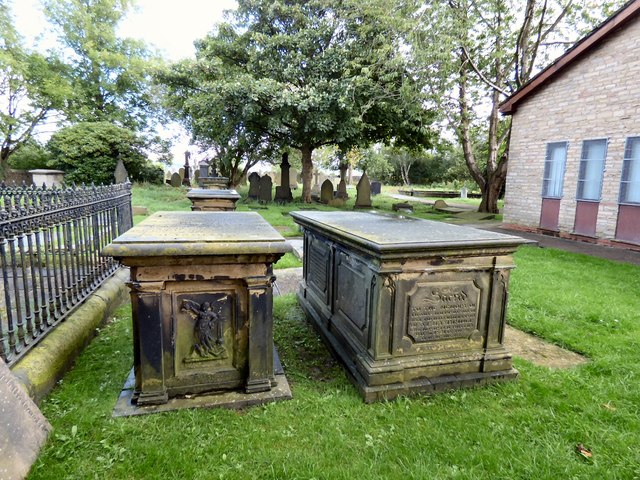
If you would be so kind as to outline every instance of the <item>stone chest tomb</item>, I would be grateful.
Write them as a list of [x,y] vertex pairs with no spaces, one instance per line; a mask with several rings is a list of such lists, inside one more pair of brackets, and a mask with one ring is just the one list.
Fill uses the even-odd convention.
[[272,324],[272,266],[290,247],[279,233],[254,212],[158,212],[116,239],[104,249],[103,254],[115,257],[130,268],[131,276],[130,286],[132,302],[135,387],[130,401],[139,406],[166,403],[170,397],[211,391],[240,390],[249,394],[270,391],[285,375],[275,375]]
[[517,377],[511,358],[503,345],[509,273],[514,266],[511,255],[523,240],[518,237],[400,216],[358,212],[291,212],[292,217],[304,230],[304,275],[298,296],[301,306],[341,361],[366,401],[389,399],[401,394],[425,393]]

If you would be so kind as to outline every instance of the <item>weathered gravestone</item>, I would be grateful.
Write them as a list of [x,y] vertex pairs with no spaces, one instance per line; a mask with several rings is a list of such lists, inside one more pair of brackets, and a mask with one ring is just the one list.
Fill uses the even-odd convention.
[[371,181],[371,194],[374,195],[379,195],[381,192],[381,182],[377,181],[373,181],[372,183]]
[[128,177],[128,173],[124,165],[123,161],[119,157],[114,174],[116,184],[124,183],[127,181]]
[[258,200],[263,203],[270,203],[272,200],[272,191],[273,183],[271,178],[269,175],[265,175],[260,178],[259,185],[259,191]]
[[347,191],[346,181],[343,179],[341,179],[338,185],[336,196],[338,198],[345,200],[349,198]]
[[26,477],[31,466],[37,458],[40,449],[45,442],[52,427],[25,391],[1,358],[0,359],[0,479],[21,479]]
[[462,187],[462,188],[460,191],[460,198],[463,199],[467,199],[468,197],[468,190],[466,187]]
[[326,204],[333,200],[334,196],[333,192],[334,192],[332,183],[329,179],[325,179],[321,187],[320,198],[320,202]]
[[248,178],[249,184],[249,188],[248,197],[251,199],[257,200],[259,196],[260,175],[256,172],[252,172]]
[[194,180],[197,184],[199,182],[200,178],[200,171],[198,170],[197,169],[194,173]]
[[173,173],[171,177],[170,183],[172,187],[179,187],[182,183],[182,178],[179,173]]
[[427,393],[515,378],[518,372],[513,368],[511,355],[504,346],[505,312],[510,270],[514,267],[511,255],[524,240],[518,237],[397,215],[359,212],[289,212],[304,231],[304,276],[298,292],[298,302],[344,366],[366,402],[393,398],[399,395]]
[[284,153],[282,157],[281,168],[281,174],[280,185],[276,187],[276,193],[275,200],[278,202],[289,202],[293,201],[293,198],[290,185],[290,165],[288,161],[288,154]]
[[371,200],[371,186],[368,177],[364,172],[358,183],[356,188],[357,192],[356,196],[356,200],[354,208],[361,208],[363,209],[372,207]]
[[178,173],[181,179],[181,182],[184,179],[185,175],[185,170],[182,166],[180,169],[179,167]]

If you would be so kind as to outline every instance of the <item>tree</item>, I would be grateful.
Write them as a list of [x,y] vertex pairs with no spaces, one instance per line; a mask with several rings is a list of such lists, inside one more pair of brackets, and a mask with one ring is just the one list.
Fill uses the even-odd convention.
[[[499,114],[500,102],[528,81],[536,70],[547,64],[560,45],[570,45],[584,33],[585,28],[593,26],[595,20],[610,12],[612,6],[622,4],[622,0],[599,2],[598,9],[588,0],[450,0],[446,2],[431,2],[421,10],[416,22],[414,46],[423,56],[423,74],[429,76],[432,99],[455,133],[462,148],[467,167],[483,194],[479,210],[496,213],[498,197],[504,186],[508,163],[508,149],[510,134],[510,119],[502,119]],[[486,157],[480,158],[473,144],[473,130],[484,122],[486,133]],[[478,113],[482,103],[489,111],[485,121]]]
[[69,93],[69,89],[63,77],[64,67],[54,56],[45,56],[27,49],[14,27],[11,13],[4,2],[0,0],[0,173],[0,177],[4,178],[4,174],[11,156],[31,140],[37,128],[45,123],[56,109],[61,108]]
[[[118,159],[121,159],[132,181],[149,181],[153,183],[158,183],[158,167],[153,167],[148,161],[144,152],[147,146],[144,140],[131,130],[120,127],[108,122],[83,122],[59,130],[52,136],[47,144],[47,148],[51,155],[50,166],[67,172],[64,179],[68,182],[91,184],[109,184],[114,182],[114,174]],[[163,174],[159,181],[162,183],[164,176]]]
[[198,122],[217,122],[226,126],[219,129],[198,125],[196,137],[204,132],[212,142],[222,144],[240,134],[255,146],[267,142],[274,149],[291,147],[300,150],[302,158],[303,201],[311,202],[312,152],[321,146],[334,144],[344,151],[376,141],[389,141],[394,137],[398,143],[425,145],[430,141],[431,114],[423,106],[421,88],[411,70],[410,57],[403,47],[401,9],[382,0],[311,0],[305,1],[265,0],[240,0],[229,22],[218,26],[215,32],[197,43],[197,59],[193,71],[193,84],[185,85],[182,113],[191,116],[194,127]]
[[65,116],[72,122],[114,122],[123,127],[139,131],[146,129],[155,111],[152,72],[159,62],[141,41],[128,38],[120,38],[117,33],[118,26],[132,4],[132,0],[43,0],[47,17],[58,30],[60,43],[65,47],[66,63],[71,67],[70,80],[74,92],[64,109]]

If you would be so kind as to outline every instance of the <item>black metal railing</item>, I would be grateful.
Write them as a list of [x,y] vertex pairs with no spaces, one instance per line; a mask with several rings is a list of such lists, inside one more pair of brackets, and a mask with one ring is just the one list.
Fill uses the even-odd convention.
[[119,265],[113,258],[100,256],[101,249],[132,226],[131,187],[129,183],[104,186],[89,186],[53,188],[30,186],[8,186],[3,183],[0,187],[0,264],[2,275],[0,290],[0,355],[7,364],[12,365],[49,332],[104,281],[118,269]]

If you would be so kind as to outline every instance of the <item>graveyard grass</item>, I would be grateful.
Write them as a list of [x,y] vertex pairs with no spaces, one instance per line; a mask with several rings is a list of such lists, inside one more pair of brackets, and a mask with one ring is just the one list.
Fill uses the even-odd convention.
[[[515,255],[516,268],[512,274],[508,323],[589,357],[588,364],[564,370],[541,368],[516,357],[514,362],[521,376],[514,382],[366,405],[303,316],[293,295],[274,299],[275,339],[294,396],[293,400],[237,411],[218,409],[185,410],[138,417],[112,418],[110,414],[132,364],[130,306],[122,306],[41,407],[55,429],[29,476],[33,479],[93,478],[286,479],[376,479],[581,478],[631,479],[640,477],[640,317],[640,267],[560,251],[524,246]],[[578,452],[580,444],[593,455],[588,458]]]

